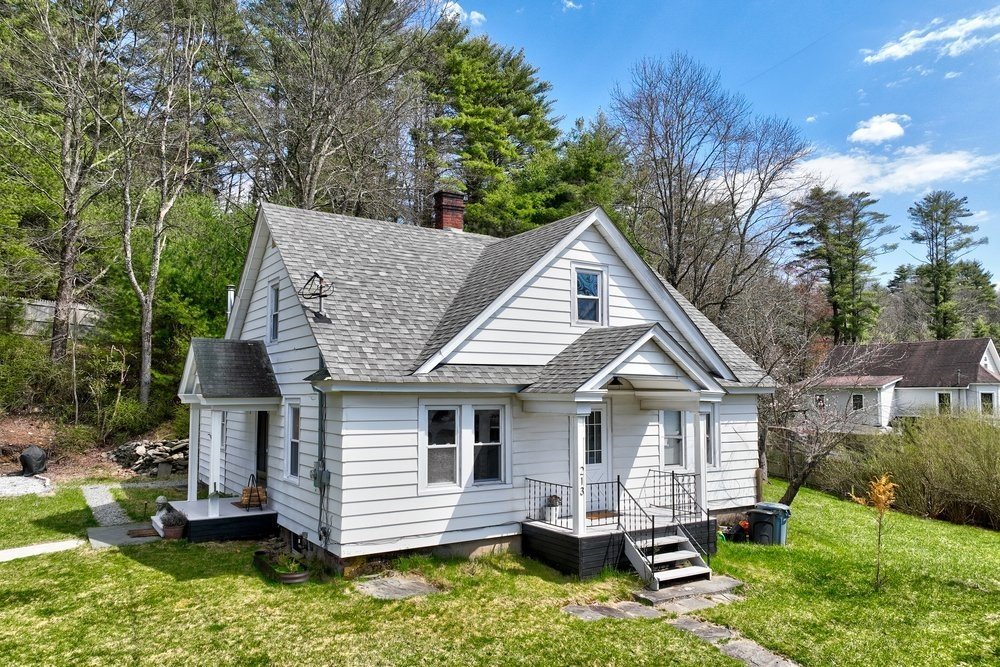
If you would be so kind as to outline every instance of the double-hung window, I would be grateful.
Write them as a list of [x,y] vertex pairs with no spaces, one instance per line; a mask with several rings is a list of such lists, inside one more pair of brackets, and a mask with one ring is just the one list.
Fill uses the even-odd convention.
[[280,298],[280,284],[276,282],[269,285],[268,304],[269,308],[268,311],[269,315],[268,322],[268,337],[270,341],[278,340],[279,326]]
[[853,411],[860,411],[864,409],[864,398],[863,394],[852,394],[851,398]]
[[458,445],[460,432],[459,427],[459,409],[455,407],[436,407],[427,410],[427,486],[458,484],[459,456]]
[[419,490],[428,493],[440,493],[509,483],[510,467],[509,435],[510,427],[508,423],[509,404],[483,400],[469,400],[458,403],[438,403],[431,401],[421,404],[419,444]]
[[939,414],[950,414],[952,411],[952,397],[951,392],[937,392],[937,402]]
[[980,399],[981,413],[985,415],[994,415],[994,394],[989,392],[982,392],[980,395]]
[[290,477],[298,477],[299,461],[301,421],[301,409],[299,405],[289,405],[287,411],[287,454],[286,458],[287,468],[287,475]]
[[663,411],[662,422],[662,467],[683,466],[683,427],[684,423],[682,411]]
[[593,269],[576,268],[574,271],[575,275],[575,322],[583,324],[599,324],[603,323],[604,303],[604,275],[601,270]]
[[706,461],[709,466],[716,466],[720,465],[720,451],[718,440],[716,436],[714,416],[712,412],[699,413],[701,436],[704,443],[706,454]]
[[474,409],[473,481],[474,483],[495,482],[502,482],[503,470],[502,446],[503,436],[502,416],[500,407]]

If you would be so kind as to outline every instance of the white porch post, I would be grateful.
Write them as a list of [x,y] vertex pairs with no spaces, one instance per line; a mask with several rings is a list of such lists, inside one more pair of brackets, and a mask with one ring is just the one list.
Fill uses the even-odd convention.
[[199,406],[192,404],[190,408],[189,431],[188,474],[187,487],[187,501],[195,501],[197,497],[199,474],[200,452],[200,437],[201,411]]
[[702,427],[703,421],[703,416],[699,409],[694,414],[694,439],[695,443],[694,452],[695,460],[694,470],[696,474],[696,500],[703,508],[707,508],[707,460],[706,435]]
[[585,535],[587,526],[586,513],[587,506],[586,465],[585,451],[586,441],[586,415],[578,414],[570,417],[570,453],[572,476],[571,483],[572,489],[571,510],[573,522],[573,534],[580,536]]
[[211,412],[211,437],[209,463],[208,486],[210,492],[216,490],[221,491],[219,485],[221,482],[221,456],[222,430],[222,411],[213,409]]

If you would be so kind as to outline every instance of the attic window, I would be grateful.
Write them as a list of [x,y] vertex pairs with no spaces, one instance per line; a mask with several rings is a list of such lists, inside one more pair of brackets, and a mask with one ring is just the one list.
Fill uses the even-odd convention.
[[604,296],[603,271],[592,269],[577,268],[575,272],[575,320],[579,323],[602,323],[604,307],[603,300]]
[[268,308],[269,317],[268,320],[268,336],[270,341],[278,340],[280,303],[280,284],[276,282],[269,285]]

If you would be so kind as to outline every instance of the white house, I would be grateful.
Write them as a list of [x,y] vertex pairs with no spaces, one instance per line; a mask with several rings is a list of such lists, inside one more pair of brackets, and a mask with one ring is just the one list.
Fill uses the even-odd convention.
[[173,504],[195,522],[204,518],[204,501],[195,501],[198,483],[237,494],[253,472],[267,489],[269,511],[302,548],[321,549],[339,559],[419,548],[515,545],[569,572],[587,575],[613,561],[630,562],[651,582],[702,574],[716,533],[709,513],[747,507],[755,502],[758,394],[774,391],[771,379],[715,326],[644,263],[600,208],[503,240],[462,231],[462,197],[439,192],[435,201],[437,228],[425,228],[266,205],[261,206],[224,340],[193,340],[179,394],[191,410],[189,502]]
[[994,416],[1000,397],[1000,358],[991,338],[972,339],[883,344],[868,346],[840,346],[833,349],[825,363],[832,373],[816,385],[814,398],[815,408],[836,411],[851,416],[851,422],[860,426],[886,430],[898,417],[914,417],[929,411],[946,412],[972,411]]

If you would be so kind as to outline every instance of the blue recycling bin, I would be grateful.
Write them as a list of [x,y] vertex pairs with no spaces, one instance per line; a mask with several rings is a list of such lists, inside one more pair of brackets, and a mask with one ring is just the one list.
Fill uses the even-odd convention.
[[749,513],[750,533],[751,541],[757,544],[774,545],[785,545],[787,537],[787,525],[791,512],[789,506],[778,503],[765,503],[757,503]]

